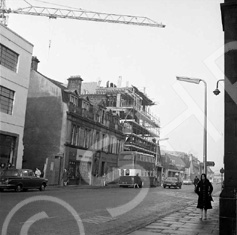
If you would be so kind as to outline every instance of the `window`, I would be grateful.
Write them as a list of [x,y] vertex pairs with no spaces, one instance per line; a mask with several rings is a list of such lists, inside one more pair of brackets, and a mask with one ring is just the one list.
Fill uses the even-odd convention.
[[34,176],[34,172],[31,170],[30,169],[28,175],[30,176]]
[[96,132],[95,145],[95,149],[98,150],[99,149],[99,145],[100,137],[99,132]]
[[105,151],[106,140],[105,137],[106,139],[106,134],[102,134],[102,151]]
[[12,113],[13,108],[14,94],[15,92],[9,89],[2,86],[0,86],[0,111],[4,113],[9,114],[11,115]]
[[76,128],[76,127],[74,124],[72,127],[71,140],[71,144],[74,144],[75,140]]
[[22,171],[23,176],[28,176],[28,172],[29,171],[26,170]]
[[0,45],[0,64],[5,67],[15,72],[17,71],[18,55],[19,57],[19,55],[10,49],[1,44]]
[[73,144],[78,146],[79,133],[79,129],[76,125],[75,130],[75,134],[74,143]]
[[86,148],[90,148],[91,146],[91,132],[92,134],[91,130],[87,129],[85,129],[85,146]]
[[6,177],[17,176],[19,176],[19,172],[16,170],[12,171],[14,170],[7,170],[2,172],[4,173],[2,175]]
[[78,106],[78,101],[77,97],[76,97],[72,95],[70,95],[70,101],[73,105]]
[[130,173],[129,169],[126,169],[125,174],[127,176],[131,175],[130,174]]
[[84,129],[80,127],[79,130],[79,144],[77,145],[82,146],[83,146],[84,140]]

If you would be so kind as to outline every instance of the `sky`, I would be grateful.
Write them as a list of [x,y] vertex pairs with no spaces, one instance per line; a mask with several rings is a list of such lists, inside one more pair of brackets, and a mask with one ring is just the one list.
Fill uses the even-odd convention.
[[[155,101],[156,105],[151,108],[151,112],[160,118],[161,128],[161,139],[169,138],[160,142],[163,149],[191,153],[203,162],[204,83],[196,84],[177,81],[175,76],[181,76],[204,79],[207,84],[207,104],[208,120],[207,161],[215,161],[215,166],[211,169],[218,172],[223,167],[224,145],[224,93],[223,82],[218,83],[221,92],[217,97],[213,93],[217,80],[224,78],[223,72],[224,64],[224,35],[222,27],[220,5],[224,1],[216,0],[178,0],[93,0],[69,0],[65,1],[57,0],[26,0],[34,6],[44,6],[58,8],[74,8],[100,12],[147,17],[166,26],[165,28],[159,28],[76,20],[66,19],[49,19],[45,17],[41,17],[13,14],[9,14],[8,27],[34,45],[33,55],[40,60],[38,71],[48,77],[66,84],[68,78],[72,75],[80,75],[85,82],[97,81],[101,80],[101,85],[105,87],[107,80],[116,84],[120,75],[122,79],[122,86],[133,85],[146,92],[149,98]],[[6,0],[7,8],[15,9],[29,6],[24,0]]]

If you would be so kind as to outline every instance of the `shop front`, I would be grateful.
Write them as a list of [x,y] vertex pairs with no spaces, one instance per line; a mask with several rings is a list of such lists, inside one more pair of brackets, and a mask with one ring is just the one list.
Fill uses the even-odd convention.
[[1,132],[0,137],[0,165],[2,169],[9,167],[15,167],[16,165],[16,155],[17,141],[17,137],[16,135],[2,134]]
[[110,183],[115,182],[117,181],[119,177],[118,166],[118,156],[117,154],[107,153],[102,152],[101,155],[101,175],[104,175],[106,183]]
[[81,149],[69,148],[69,152],[68,154],[69,158],[68,160],[68,164],[65,164],[66,168],[68,172],[68,180],[69,180],[68,184],[71,185],[91,185],[91,178],[92,166],[93,152],[91,151],[83,150]]
[[93,157],[92,182],[93,185],[105,185],[105,184],[114,182],[118,178],[117,159],[117,154],[112,154],[99,151],[96,151]]
[[107,153],[100,151],[95,151],[85,150],[68,147],[67,150],[67,155],[65,165],[66,171],[67,169],[68,175],[69,185],[104,185],[105,181],[108,183],[115,182],[118,178],[118,174],[117,163],[118,155],[116,154]]

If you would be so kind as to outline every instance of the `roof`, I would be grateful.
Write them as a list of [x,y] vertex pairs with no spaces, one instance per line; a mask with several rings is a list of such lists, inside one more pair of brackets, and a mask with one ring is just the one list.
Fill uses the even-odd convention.
[[82,82],[81,89],[81,94],[95,94],[96,92],[97,87],[98,89],[98,83],[96,82]]
[[135,91],[138,95],[142,97],[143,101],[143,103],[144,101],[146,105],[155,105],[155,103],[150,99],[142,92],[136,87],[135,86],[131,86],[135,89]]
[[16,35],[18,37],[25,41],[25,42],[29,44],[33,47],[34,47],[34,44],[30,42],[26,39],[24,38],[20,35],[19,34],[12,30],[8,27],[2,24],[0,24],[0,27],[2,27],[6,30],[7,30],[12,33]]
[[39,74],[54,84],[60,88],[64,90],[68,89],[67,88],[64,84],[58,81],[54,80],[50,78],[35,70],[32,70],[35,72]]
[[111,93],[115,95],[115,94],[119,93],[130,94],[134,94],[134,93],[141,97],[142,100],[144,105],[155,105],[155,103],[144,94],[146,93],[141,92],[138,88],[134,86],[126,87],[98,87],[97,85],[96,93],[99,94],[107,94]]
[[175,161],[175,165],[178,166],[180,166],[185,167],[186,165],[182,159],[176,156],[170,155],[168,153],[168,157],[171,158],[169,159]]

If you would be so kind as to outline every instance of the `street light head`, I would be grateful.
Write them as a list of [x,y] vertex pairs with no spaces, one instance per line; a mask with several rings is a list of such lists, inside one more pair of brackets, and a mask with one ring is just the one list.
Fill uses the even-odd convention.
[[220,90],[217,88],[212,92],[216,95],[219,95],[220,94]]
[[169,137],[165,138],[158,139],[159,143],[161,141],[169,140]]
[[182,81],[192,83],[199,84],[201,80],[202,79],[192,78],[186,77],[182,77],[176,76],[176,77],[178,81]]

